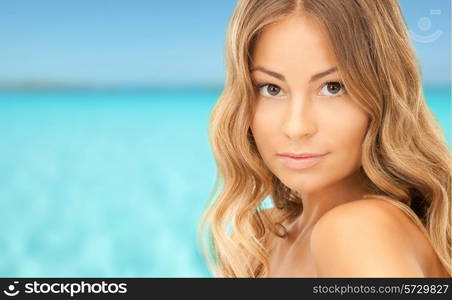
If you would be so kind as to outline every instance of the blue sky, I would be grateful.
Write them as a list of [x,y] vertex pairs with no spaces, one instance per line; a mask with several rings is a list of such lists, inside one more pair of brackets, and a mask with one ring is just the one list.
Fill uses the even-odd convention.
[[[113,1],[85,0],[72,1],[54,0],[0,0],[0,83],[20,83],[29,81],[77,83],[99,85],[158,85],[181,86],[189,85],[222,86],[224,78],[223,43],[228,20],[235,5],[235,0],[181,0],[165,1],[143,0]],[[430,85],[450,85],[450,30],[450,0],[400,0],[409,28],[419,36],[427,37],[439,30],[440,36],[428,43],[413,41],[420,61],[425,82]]]

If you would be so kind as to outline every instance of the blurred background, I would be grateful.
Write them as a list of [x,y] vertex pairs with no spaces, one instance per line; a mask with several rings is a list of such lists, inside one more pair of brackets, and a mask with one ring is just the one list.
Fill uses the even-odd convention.
[[[199,220],[214,184],[216,169],[207,136],[207,121],[211,110],[223,87],[224,71],[223,46],[227,24],[236,0],[211,1],[207,0],[177,1],[130,0],[124,1],[0,0],[0,179],[1,202],[0,221],[0,277],[212,277],[198,248],[197,231]],[[421,65],[427,101],[442,127],[449,147],[451,139],[451,47],[450,0],[400,0]]]

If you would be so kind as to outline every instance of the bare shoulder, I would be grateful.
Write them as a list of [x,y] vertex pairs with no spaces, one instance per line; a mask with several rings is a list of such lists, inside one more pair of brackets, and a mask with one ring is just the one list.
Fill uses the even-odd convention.
[[319,276],[350,277],[422,277],[423,274],[418,255],[413,246],[416,242],[412,233],[415,226],[399,208],[383,200],[375,199],[362,199],[337,206],[323,215],[313,228],[310,243],[311,251]]
[[[337,206],[324,214],[316,225],[322,226],[321,224],[340,221],[343,223],[348,223],[352,222],[356,224],[357,221],[364,222],[363,225],[374,222],[378,222],[382,224],[371,224],[374,225],[397,225],[406,227],[410,223],[408,217],[401,209],[386,201],[378,199],[362,199],[360,200],[354,201]],[[391,224],[386,224],[388,222]]]

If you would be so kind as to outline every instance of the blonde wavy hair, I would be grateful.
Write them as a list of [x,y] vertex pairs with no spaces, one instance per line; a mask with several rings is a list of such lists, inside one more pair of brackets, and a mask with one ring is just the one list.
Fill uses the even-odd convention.
[[[253,101],[257,95],[250,76],[251,54],[257,38],[264,27],[290,15],[305,12],[316,18],[325,28],[337,58],[339,74],[350,94],[370,116],[370,122],[362,146],[362,171],[371,184],[371,192],[364,197],[381,199],[394,204],[404,211],[427,236],[445,269],[451,275],[451,157],[441,127],[426,104],[423,93],[419,68],[400,7],[396,0],[239,0],[229,23],[225,46],[226,80],[224,88],[211,113],[209,121],[209,138],[216,161],[218,171],[214,187],[199,227],[201,246],[208,263],[215,276],[224,277],[268,277],[269,243],[271,235],[285,236],[286,230],[282,223],[286,220],[300,215],[303,210],[301,198],[297,193],[286,186],[266,167],[257,149],[250,127],[254,113]],[[275,220],[262,205],[267,196],[271,197],[273,204],[279,211],[280,218]]]

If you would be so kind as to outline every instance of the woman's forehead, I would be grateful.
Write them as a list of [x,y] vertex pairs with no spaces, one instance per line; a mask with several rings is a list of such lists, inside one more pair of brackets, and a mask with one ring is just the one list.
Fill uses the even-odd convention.
[[287,17],[275,23],[268,25],[260,34],[253,48],[252,59],[254,65],[261,65],[276,64],[289,67],[302,66],[306,68],[309,64],[316,63],[321,63],[327,65],[335,65],[335,59],[328,36],[320,24],[311,17],[306,15],[301,16],[295,15],[296,16]]

